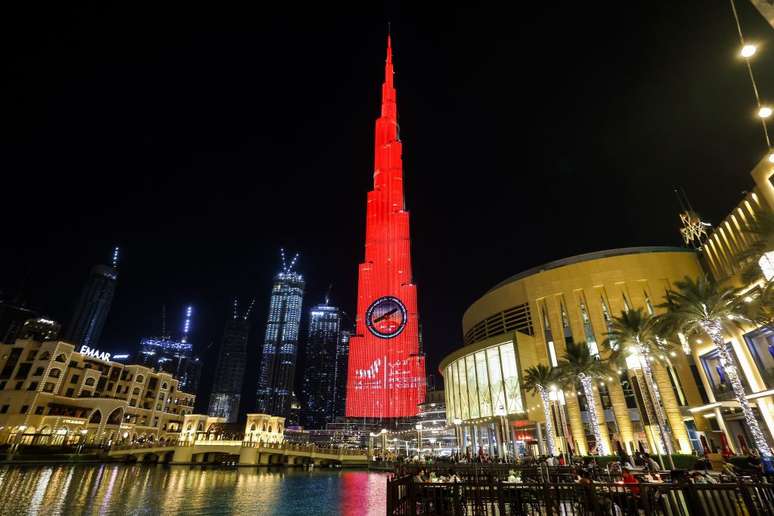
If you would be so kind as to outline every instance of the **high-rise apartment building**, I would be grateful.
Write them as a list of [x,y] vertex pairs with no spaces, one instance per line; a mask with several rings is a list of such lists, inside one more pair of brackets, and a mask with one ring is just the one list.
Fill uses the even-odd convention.
[[116,286],[119,250],[117,246],[113,251],[111,265],[97,265],[92,268],[88,279],[82,291],[66,336],[67,340],[77,345],[76,348],[83,346],[94,348],[98,346],[102,331],[110,309]]
[[283,250],[282,255],[282,270],[275,276],[272,292],[260,367],[257,392],[257,412],[278,416],[287,417],[290,407],[298,349],[299,330],[305,283],[301,274],[293,270],[298,256],[297,254],[290,263],[286,263]]
[[313,307],[309,312],[309,323],[307,336],[305,344],[305,368],[303,372],[302,392],[301,425],[306,428],[323,429],[325,424],[334,420],[337,354],[341,333],[341,314],[339,308],[330,305],[327,297],[325,303]]
[[336,350],[336,362],[334,382],[333,401],[333,422],[337,418],[345,416],[348,366],[349,345],[351,333],[349,330],[342,329],[340,332]]
[[226,418],[226,422],[232,423],[237,420],[246,365],[248,341],[250,326],[249,316],[253,306],[252,302],[243,315],[238,313],[238,302],[235,298],[233,315],[226,323],[220,347],[208,412],[210,416]]
[[194,353],[193,346],[189,339],[193,307],[187,306],[185,312],[182,335],[179,339],[174,339],[162,331],[163,336],[141,339],[140,348],[136,362],[147,367],[172,374],[180,383],[180,389],[196,395],[201,371],[201,361]]

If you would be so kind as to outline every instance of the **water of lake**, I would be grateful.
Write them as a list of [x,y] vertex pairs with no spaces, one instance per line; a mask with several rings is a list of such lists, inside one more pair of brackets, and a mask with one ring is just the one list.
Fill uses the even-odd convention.
[[307,515],[317,516],[342,514],[348,516],[385,515],[386,474],[382,473],[354,470],[317,469],[310,471],[300,469],[232,468],[130,464],[102,464],[98,465],[0,466],[0,515],[150,515],[161,514],[210,515],[214,514]]

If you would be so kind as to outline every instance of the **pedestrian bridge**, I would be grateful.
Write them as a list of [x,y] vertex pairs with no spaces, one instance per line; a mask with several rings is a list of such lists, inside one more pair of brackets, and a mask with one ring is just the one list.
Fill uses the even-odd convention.
[[192,442],[180,442],[175,445],[165,445],[152,444],[115,447],[108,452],[109,457],[148,462],[160,462],[174,464],[199,464],[216,463],[231,459],[240,466],[271,465],[325,465],[336,464],[344,466],[368,465],[367,454],[365,450],[282,443],[267,443],[236,440],[199,440]]

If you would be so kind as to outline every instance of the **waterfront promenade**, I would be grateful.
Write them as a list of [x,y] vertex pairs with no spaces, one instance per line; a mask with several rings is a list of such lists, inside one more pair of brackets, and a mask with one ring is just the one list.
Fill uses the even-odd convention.
[[463,464],[459,465],[435,464],[429,467],[419,466],[399,467],[387,483],[387,515],[441,514],[446,515],[592,515],[652,515],[686,516],[700,514],[716,516],[735,516],[741,514],[753,516],[774,516],[774,485],[764,478],[705,476],[681,470],[663,472],[659,479],[645,480],[644,476],[625,480],[606,471],[584,472],[580,482],[574,468],[568,467]]

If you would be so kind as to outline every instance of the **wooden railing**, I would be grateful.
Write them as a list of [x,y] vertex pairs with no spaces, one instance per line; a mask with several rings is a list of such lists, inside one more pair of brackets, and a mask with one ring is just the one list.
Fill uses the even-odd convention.
[[387,515],[478,515],[501,514],[547,516],[628,515],[689,516],[696,515],[729,516],[745,515],[756,516],[774,516],[774,484],[760,483],[712,484],[647,484],[596,483],[590,484],[539,482],[507,483],[500,480],[468,481],[456,483],[437,483],[415,482],[411,475],[398,475],[388,480],[387,499]]

